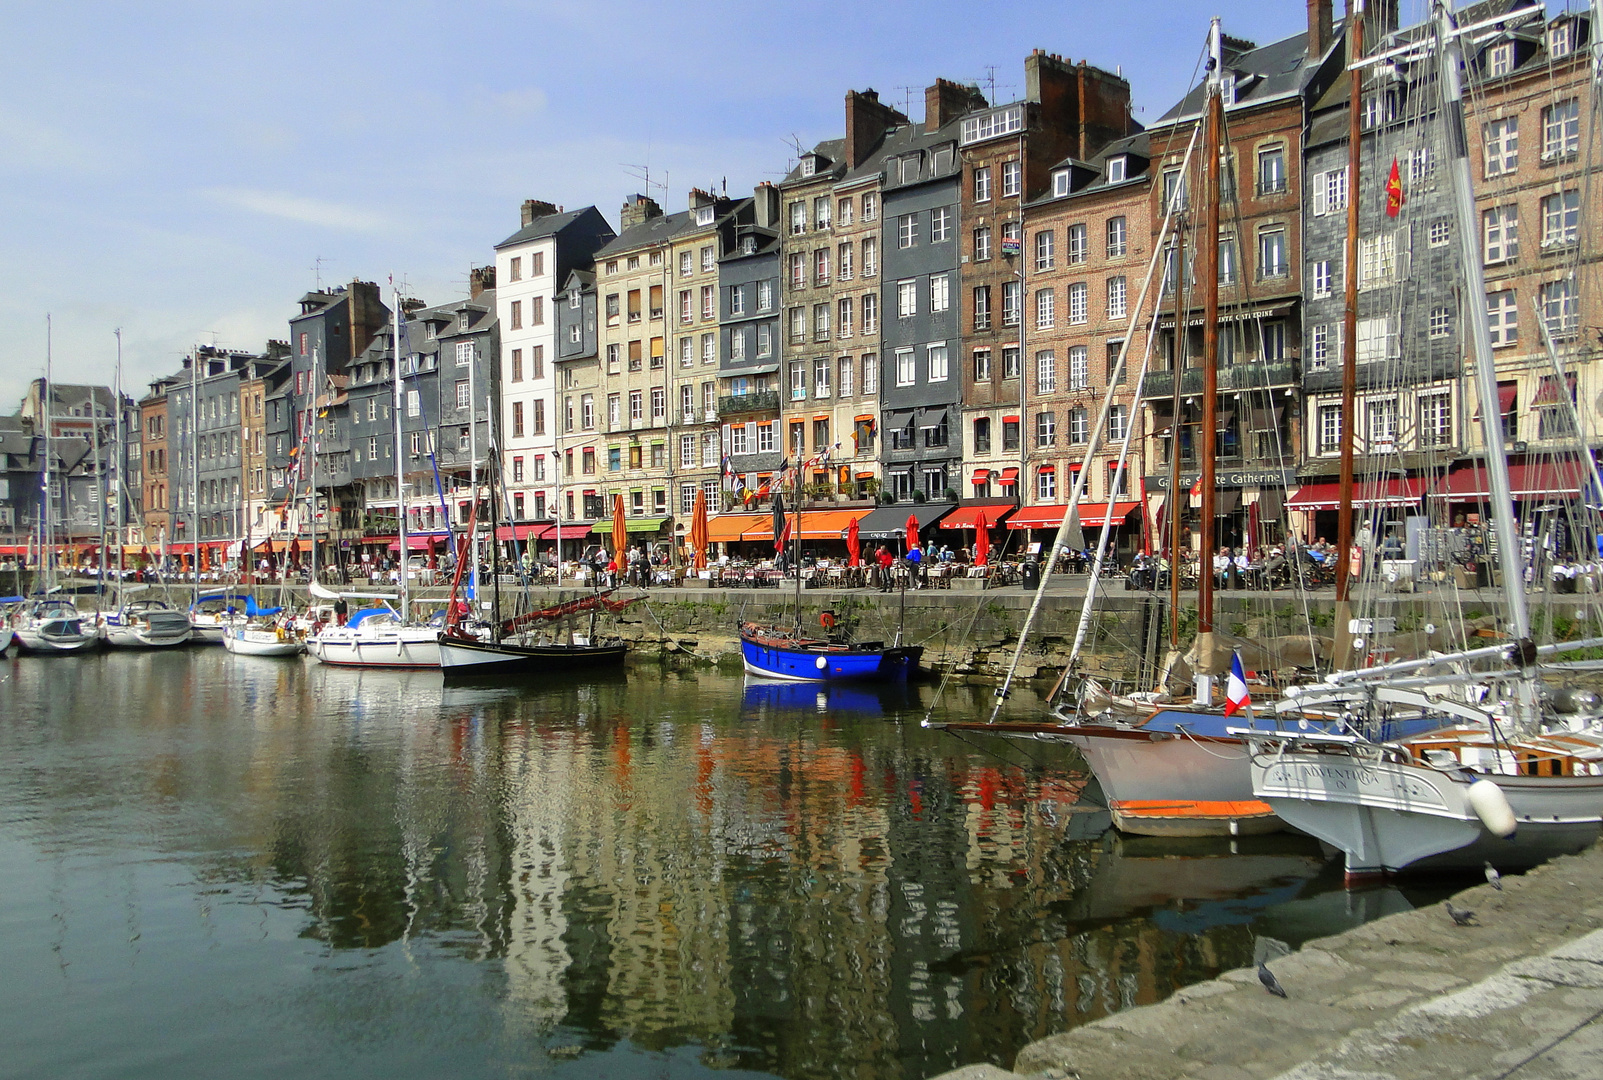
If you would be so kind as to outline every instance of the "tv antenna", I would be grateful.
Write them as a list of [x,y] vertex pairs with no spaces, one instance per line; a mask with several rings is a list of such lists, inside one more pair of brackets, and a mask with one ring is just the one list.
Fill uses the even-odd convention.
[[650,197],[652,187],[661,191],[665,200],[668,194],[668,174],[666,170],[662,170],[661,181],[654,181],[649,163],[644,164],[620,163],[620,167],[624,168],[631,177],[640,181],[644,188],[643,194]]
[[334,260],[318,255],[314,260],[314,265],[309,268],[314,270],[316,291],[323,292],[323,283],[321,275],[322,266],[326,263],[332,263]]

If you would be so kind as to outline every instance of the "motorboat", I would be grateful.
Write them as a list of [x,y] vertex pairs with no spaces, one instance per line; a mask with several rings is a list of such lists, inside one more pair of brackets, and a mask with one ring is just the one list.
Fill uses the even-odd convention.
[[25,607],[13,629],[18,643],[24,652],[39,655],[66,655],[93,651],[100,643],[98,628],[88,622],[70,601],[62,599],[35,600]]
[[130,601],[117,611],[104,616],[99,628],[108,645],[120,648],[158,648],[182,645],[190,641],[193,631],[193,625],[188,615],[159,600]]

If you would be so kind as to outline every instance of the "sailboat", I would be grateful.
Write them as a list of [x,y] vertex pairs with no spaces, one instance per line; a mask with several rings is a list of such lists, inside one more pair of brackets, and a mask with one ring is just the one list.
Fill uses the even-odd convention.
[[[1284,820],[1343,851],[1349,881],[1416,867],[1523,867],[1589,846],[1603,828],[1603,721],[1595,694],[1557,685],[1544,678],[1564,666],[1556,654],[1603,645],[1602,638],[1536,645],[1504,439],[1490,325],[1484,304],[1465,304],[1472,334],[1472,353],[1508,642],[1486,647],[1341,671],[1277,704],[1278,728],[1240,732],[1254,748],[1251,766],[1254,795],[1268,802]],[[1353,63],[1355,72],[1376,66],[1435,62],[1442,116],[1447,124],[1450,179],[1466,296],[1486,294],[1464,124],[1464,39],[1511,29],[1545,14],[1536,6],[1463,27],[1438,3],[1426,38]],[[1386,742],[1345,733],[1306,731],[1290,722],[1306,711],[1334,709],[1358,718],[1404,709],[1446,711],[1455,723],[1428,734]],[[1565,375],[1541,312],[1537,314],[1560,387]],[[1599,483],[1596,460],[1584,444],[1579,451],[1594,487]],[[1583,433],[1572,401],[1564,401],[1574,435]]]
[[[399,498],[397,518],[400,562],[398,607],[389,605],[390,597],[384,594],[337,592],[318,583],[314,567],[310,589],[314,596],[332,600],[351,598],[381,599],[384,606],[365,608],[354,613],[344,625],[326,625],[307,641],[307,651],[320,662],[337,666],[391,668],[440,668],[441,662],[437,627],[410,622],[410,598],[407,567],[408,546],[402,422],[404,400],[402,369],[403,365],[400,297],[396,291],[392,310],[393,393],[392,410],[394,431],[397,493]],[[312,488],[315,527],[316,484],[315,461],[313,457]],[[314,356],[314,414],[316,389]],[[315,454],[316,438],[314,430],[312,445]],[[315,560],[315,534],[312,548]]]
[[740,627],[743,667],[748,674],[769,679],[812,682],[905,682],[917,673],[924,647],[900,644],[900,633],[890,646],[881,641],[852,641],[837,633],[832,614],[821,615],[821,625],[827,635],[820,637],[804,634],[801,625],[801,569],[802,503],[801,482],[807,463],[798,461],[796,468],[794,529],[785,514],[782,497],[776,489],[773,507],[773,530],[776,553],[782,555],[791,547],[791,562],[796,574],[795,619],[791,627],[765,626],[744,622]]

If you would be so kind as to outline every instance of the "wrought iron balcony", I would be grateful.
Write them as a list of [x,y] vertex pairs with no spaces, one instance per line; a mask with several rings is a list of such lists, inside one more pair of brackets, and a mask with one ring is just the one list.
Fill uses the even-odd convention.
[[734,415],[762,412],[778,412],[780,405],[780,393],[774,390],[752,392],[742,395],[733,395],[720,397],[717,408],[718,418]]
[[[1264,363],[1242,363],[1221,368],[1218,373],[1218,390],[1223,391],[1238,391],[1295,385],[1297,381],[1296,363],[1292,359]],[[1148,373],[1143,385],[1143,397],[1147,399],[1170,397],[1174,391],[1173,374],[1169,372]],[[1202,392],[1203,374],[1201,368],[1188,368],[1182,373],[1181,390],[1182,395],[1192,395]]]

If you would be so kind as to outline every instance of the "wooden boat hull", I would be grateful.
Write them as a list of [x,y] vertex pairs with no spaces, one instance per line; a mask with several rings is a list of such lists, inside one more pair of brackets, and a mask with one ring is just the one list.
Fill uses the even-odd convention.
[[893,647],[874,645],[845,646],[823,641],[799,641],[749,633],[743,630],[741,636],[742,655],[745,672],[769,679],[809,682],[906,682],[917,670],[923,650],[921,646]]
[[1164,799],[1123,802],[1110,799],[1109,808],[1114,826],[1122,832],[1138,835],[1168,837],[1206,837],[1260,835],[1284,830],[1285,825],[1268,804],[1258,800],[1216,802]]
[[601,645],[560,644],[521,646],[504,643],[498,644],[440,634],[438,638],[440,665],[447,679],[568,673],[572,671],[620,666],[624,661],[628,650],[627,644]]

